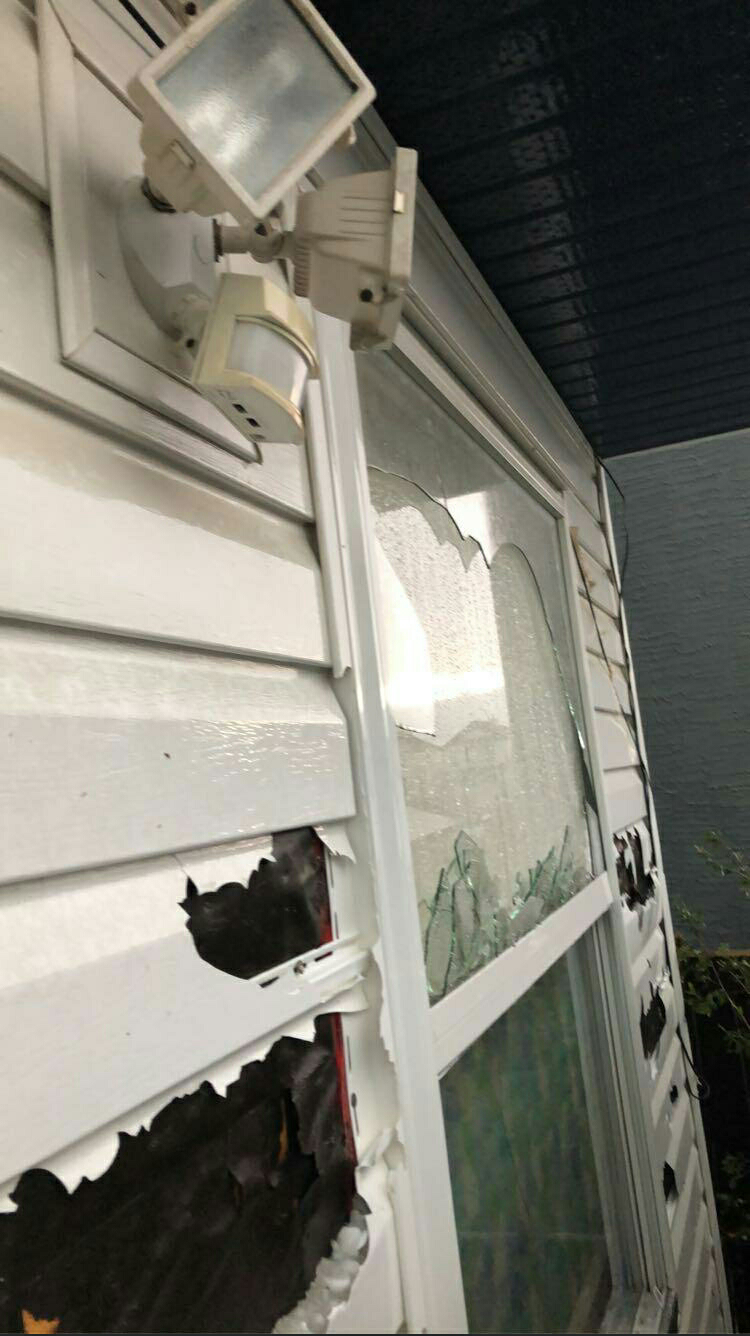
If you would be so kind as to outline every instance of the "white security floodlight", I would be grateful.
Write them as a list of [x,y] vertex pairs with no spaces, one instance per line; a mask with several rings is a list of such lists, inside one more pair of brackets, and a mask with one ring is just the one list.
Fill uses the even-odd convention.
[[206,314],[192,376],[193,385],[256,444],[265,440],[301,442],[304,438],[301,408],[307,378],[318,374],[312,329],[296,303],[274,283],[262,276],[222,274],[213,302]]
[[349,129],[373,99],[376,90],[308,0],[217,0],[136,76],[128,90],[144,117],[142,141],[150,185],[180,211],[192,210],[205,216],[228,211],[241,223],[262,220],[315,163]]
[[[156,323],[195,357],[191,381],[258,450],[261,441],[304,441],[302,406],[307,378],[318,374],[311,326],[292,298],[265,277],[218,273],[205,259],[210,230],[216,259],[226,252],[247,252],[258,262],[293,260],[295,292],[318,309],[350,323],[353,349],[386,347],[395,335],[410,274],[416,193],[416,152],[399,148],[390,169],[336,179],[297,195],[295,227],[286,232],[276,206],[287,199],[321,156],[348,133],[375,95],[374,88],[308,0],[204,0],[199,17],[132,80],[128,91],[143,114],[144,181],[125,182],[120,203],[119,226],[124,261],[136,292]],[[222,226],[215,215],[231,213],[239,226]]]
[[333,179],[314,191],[304,192],[298,199],[296,220],[291,244],[296,294],[309,298],[315,308],[351,323],[351,348],[368,349],[387,346],[395,335],[411,270],[417,176],[417,155],[414,150],[398,148],[391,169]]

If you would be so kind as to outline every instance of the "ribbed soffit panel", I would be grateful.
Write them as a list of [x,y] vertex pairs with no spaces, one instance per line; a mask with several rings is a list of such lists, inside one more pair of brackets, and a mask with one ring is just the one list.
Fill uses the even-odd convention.
[[399,143],[418,148],[426,186],[593,445],[605,456],[750,426],[750,5],[747,0],[477,0],[419,0],[318,0],[318,7],[378,86],[377,109]]

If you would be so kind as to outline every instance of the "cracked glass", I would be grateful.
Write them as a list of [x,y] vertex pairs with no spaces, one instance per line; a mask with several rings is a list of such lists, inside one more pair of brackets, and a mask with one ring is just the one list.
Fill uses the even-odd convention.
[[358,358],[374,530],[381,646],[387,701],[397,729],[430,998],[436,1002],[502,952],[592,880],[593,799],[569,629],[557,520],[390,357]]

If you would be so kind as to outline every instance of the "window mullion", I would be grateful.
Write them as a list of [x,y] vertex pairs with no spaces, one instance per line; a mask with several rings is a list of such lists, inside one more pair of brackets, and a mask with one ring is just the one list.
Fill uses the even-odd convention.
[[347,346],[345,326],[325,316],[315,316],[327,434],[335,483],[339,530],[344,556],[344,586],[351,644],[352,672],[341,681],[339,695],[349,722],[360,820],[368,827],[382,954],[383,986],[390,1015],[400,1103],[399,1133],[403,1142],[409,1194],[405,1209],[397,1214],[397,1228],[401,1234],[402,1271],[410,1330],[466,1332],[467,1325],[439,1087],[435,1072],[432,1038],[407,820],[396,742],[382,687],[371,547],[369,493],[354,359]]

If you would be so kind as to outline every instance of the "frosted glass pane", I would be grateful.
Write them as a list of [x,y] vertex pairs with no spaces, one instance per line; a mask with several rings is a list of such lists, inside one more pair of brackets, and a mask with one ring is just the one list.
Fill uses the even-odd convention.
[[268,327],[249,320],[236,320],[227,360],[227,368],[239,371],[271,384],[277,391],[299,408],[304,391],[308,369],[308,362],[290,341]]
[[360,362],[368,453],[389,463],[369,468],[386,695],[397,728],[430,995],[436,1001],[501,952],[590,881],[593,874],[589,827],[591,794],[567,622],[556,521],[391,361],[372,358]]
[[186,125],[196,146],[257,199],[347,103],[354,88],[287,0],[246,0],[158,82],[160,90]]
[[557,963],[518,1003],[461,1056],[440,1082],[460,1254],[470,1331],[476,1333],[596,1332],[600,1329],[612,1286],[566,959]]

